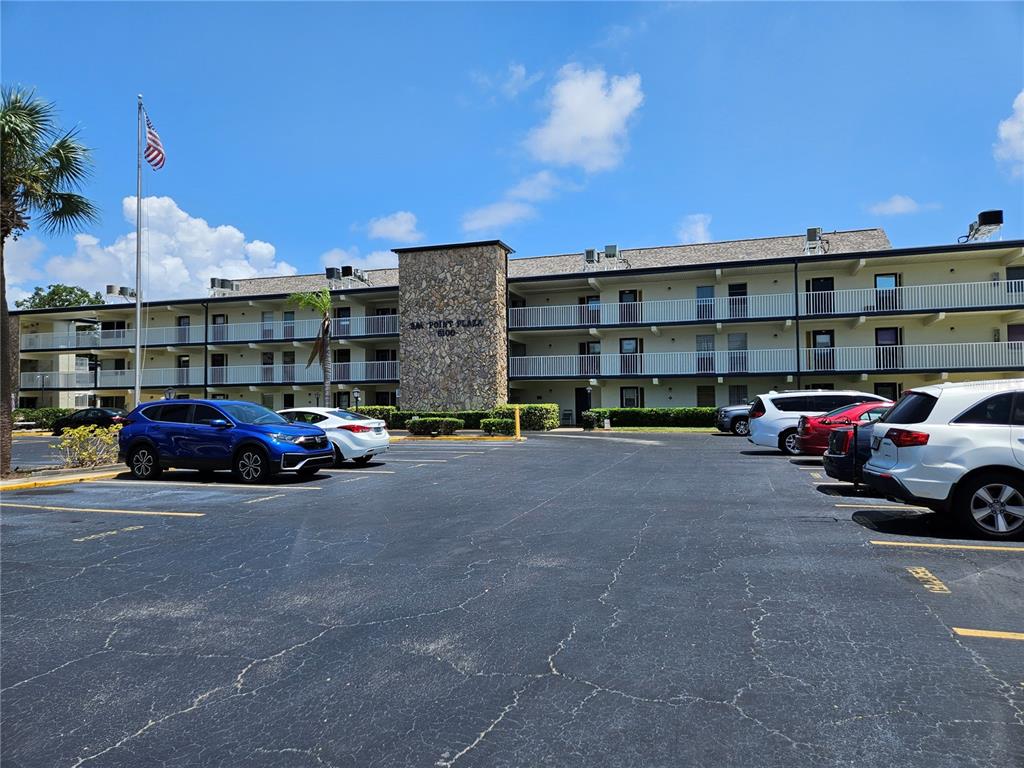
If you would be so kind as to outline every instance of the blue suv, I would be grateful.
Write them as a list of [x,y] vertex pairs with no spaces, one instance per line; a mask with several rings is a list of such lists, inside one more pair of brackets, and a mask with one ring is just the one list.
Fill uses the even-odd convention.
[[292,423],[265,407],[245,401],[175,399],[150,402],[139,406],[126,416],[119,437],[119,460],[125,461],[133,476],[142,480],[158,478],[164,468],[177,467],[210,471],[231,469],[239,481],[246,483],[263,483],[279,471],[294,471],[301,477],[313,476],[318,468],[334,465],[334,451],[324,431],[316,426]]

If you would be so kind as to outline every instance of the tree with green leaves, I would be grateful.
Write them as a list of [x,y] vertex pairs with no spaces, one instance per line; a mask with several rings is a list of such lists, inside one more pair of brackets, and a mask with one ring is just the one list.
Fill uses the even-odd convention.
[[9,473],[12,442],[12,395],[16,389],[17,349],[12,349],[6,290],[4,247],[8,239],[16,239],[34,224],[44,233],[61,234],[98,220],[98,208],[79,192],[92,168],[91,151],[79,141],[77,129],[64,130],[58,126],[55,105],[37,97],[32,89],[4,86],[0,92],[0,349],[4,350],[0,356],[0,476]]
[[321,325],[306,366],[308,368],[319,358],[323,375],[323,407],[330,407],[330,386],[331,382],[330,359],[330,350],[332,299],[330,292],[326,287],[317,291],[295,293],[288,297],[288,301],[297,306],[315,311],[321,316]]
[[81,287],[58,283],[49,285],[45,288],[37,286],[29,297],[15,301],[16,306],[20,309],[28,309],[70,307],[103,304],[104,300],[102,295],[98,291],[92,293]]

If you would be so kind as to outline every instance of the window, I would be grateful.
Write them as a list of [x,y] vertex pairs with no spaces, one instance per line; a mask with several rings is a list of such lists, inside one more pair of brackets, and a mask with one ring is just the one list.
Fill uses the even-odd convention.
[[1011,424],[1015,426],[1024,426],[1024,392],[1017,392],[1013,412],[1011,416]]
[[809,403],[809,398],[801,396],[792,396],[788,397],[770,399],[775,408],[783,412],[793,412],[813,410]]
[[958,424],[987,425],[1010,425],[1010,415],[1015,393],[1009,392],[990,397],[971,407],[952,422]]
[[374,359],[378,362],[398,361],[398,349],[384,349],[376,349],[374,353]]
[[231,419],[238,423],[253,424],[284,424],[288,421],[269,409],[254,403],[236,403],[227,403],[222,407]]
[[375,405],[382,406],[395,406],[397,403],[394,391],[377,391],[374,396]]
[[195,404],[192,419],[193,423],[209,425],[212,420],[224,420],[224,416],[215,409],[209,406],[200,404]]
[[937,400],[934,396],[921,392],[911,391],[904,395],[879,421],[887,423],[906,424],[920,423],[926,420],[932,411]]
[[901,276],[897,273],[883,273],[874,275],[875,295],[875,309],[879,311],[892,311],[900,308],[900,296]]
[[189,423],[191,419],[192,404],[167,404],[162,406],[158,420],[162,422],[181,423]]
[[227,400],[227,394],[223,393],[215,393],[211,395],[209,399],[214,400]]
[[748,388],[747,385],[729,385],[728,390],[728,395],[729,405],[741,405],[749,402]]
[[346,392],[333,392],[333,404],[334,408],[348,408],[350,405],[350,392],[344,391]]
[[620,407],[625,408],[643,408],[643,387],[620,387]]
[[397,308],[391,307],[380,307],[375,309],[375,316],[389,316],[398,314]]
[[302,411],[298,411],[287,415],[288,419],[294,422],[313,424],[325,420],[327,417],[317,413]]
[[619,291],[619,323],[636,323],[641,322],[641,314],[640,293],[637,289]]
[[1006,278],[1008,282],[1007,287],[1007,292],[1020,293],[1024,293],[1024,267],[1007,267],[1006,272]]
[[272,410],[274,407],[274,395],[271,393],[261,393],[261,403],[264,407]]
[[860,418],[865,421],[872,422],[876,421],[889,410],[889,406],[881,406],[872,409],[862,414]]
[[879,396],[892,401],[897,401],[902,390],[901,385],[895,382],[877,382],[874,386],[874,393]]
[[716,407],[716,388],[712,385],[697,385],[696,390],[697,407]]
[[288,409],[294,407],[294,393],[287,393],[282,396],[283,398],[283,408]]
[[19,396],[19,408],[30,409],[34,409],[37,407],[38,399],[37,397],[33,397]]

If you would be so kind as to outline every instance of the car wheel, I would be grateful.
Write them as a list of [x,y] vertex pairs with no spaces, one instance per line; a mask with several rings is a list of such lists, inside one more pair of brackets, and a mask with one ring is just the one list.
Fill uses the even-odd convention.
[[741,436],[747,436],[750,432],[748,419],[737,419],[732,422],[731,430],[734,435]]
[[957,489],[954,505],[954,511],[962,527],[971,532],[993,538],[1011,538],[1024,533],[1024,482],[1017,477],[995,473],[987,473],[970,479]]
[[352,460],[357,464],[365,465],[371,461],[372,457],[373,456],[367,455],[359,457]]
[[790,456],[800,456],[797,431],[793,429],[784,431],[780,436],[778,445],[780,450]]
[[246,446],[238,454],[235,459],[234,468],[235,477],[243,483],[254,484],[265,482],[271,477],[272,472],[268,457],[263,449],[253,446]]
[[334,447],[334,457],[335,455],[334,463],[335,467],[339,467],[343,465],[345,458],[343,454],[336,444]]
[[128,459],[128,465],[133,478],[141,480],[151,480],[159,477],[162,470],[159,461],[159,457],[155,449],[145,445],[134,448],[130,453]]

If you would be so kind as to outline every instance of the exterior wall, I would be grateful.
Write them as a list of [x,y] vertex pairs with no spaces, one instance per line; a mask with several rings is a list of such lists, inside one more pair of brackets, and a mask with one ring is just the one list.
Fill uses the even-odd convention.
[[498,243],[481,245],[405,250],[399,252],[400,307],[401,327],[400,361],[403,405],[412,410],[486,409],[507,402],[506,292],[506,249]]

